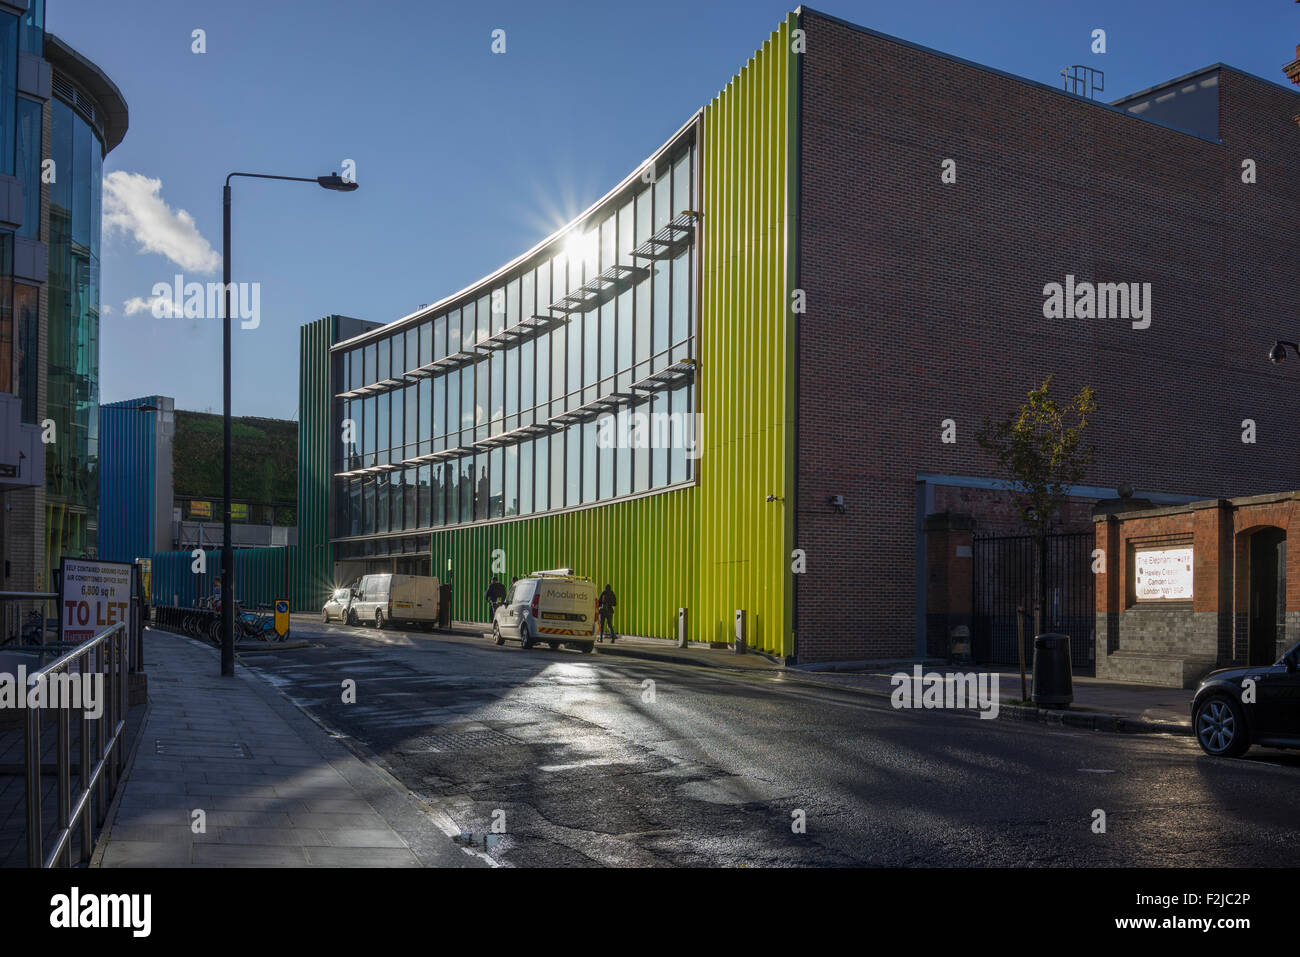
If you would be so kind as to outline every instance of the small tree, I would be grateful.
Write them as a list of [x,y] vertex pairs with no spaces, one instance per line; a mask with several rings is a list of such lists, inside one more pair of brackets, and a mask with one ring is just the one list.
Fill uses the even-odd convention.
[[[1027,401],[1015,416],[999,422],[986,421],[977,435],[977,443],[995,458],[1008,480],[1006,486],[1012,493],[1022,521],[1035,540],[1038,567],[1036,629],[1040,634],[1045,624],[1047,555],[1046,540],[1053,518],[1063,506],[1070,486],[1080,483],[1093,459],[1095,448],[1083,445],[1083,433],[1096,406],[1093,390],[1085,385],[1064,407],[1049,394],[1053,376],[1049,375],[1040,386],[1029,392]],[[1022,698],[1024,694],[1024,651],[1022,642],[1021,653]]]

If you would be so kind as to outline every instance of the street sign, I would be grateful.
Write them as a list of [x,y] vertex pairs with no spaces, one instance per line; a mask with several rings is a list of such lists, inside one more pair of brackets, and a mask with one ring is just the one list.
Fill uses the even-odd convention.
[[60,609],[62,641],[79,643],[90,639],[118,623],[127,621],[132,595],[132,564],[64,558],[61,564],[61,594]]
[[283,638],[288,634],[289,628],[289,601],[281,599],[275,602],[274,628],[277,634]]

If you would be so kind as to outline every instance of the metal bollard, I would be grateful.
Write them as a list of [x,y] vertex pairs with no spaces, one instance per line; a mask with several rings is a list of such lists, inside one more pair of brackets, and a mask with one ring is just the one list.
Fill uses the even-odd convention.
[[687,648],[688,644],[688,610],[684,607],[678,608],[678,629],[677,648]]
[[735,631],[734,652],[737,654],[745,654],[747,650],[746,629],[746,611],[738,608],[735,612]]

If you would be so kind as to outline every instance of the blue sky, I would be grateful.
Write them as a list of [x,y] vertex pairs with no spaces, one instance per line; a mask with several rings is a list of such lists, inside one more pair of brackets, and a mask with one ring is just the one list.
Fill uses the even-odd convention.
[[[233,279],[261,283],[261,325],[235,334],[234,412],[296,418],[298,328],[331,311],[386,322],[455,291],[522,252],[609,190],[719,90],[791,7],[774,1],[659,0],[652,3],[441,3],[436,0],[382,0],[362,5],[333,0],[48,0],[47,27],[99,65],[117,82],[131,109],[130,131],[105,164],[105,177],[118,175],[105,206],[118,211],[102,245],[101,401],[151,394],[173,395],[181,409],[221,409],[220,324],[212,320],[126,315],[128,300],[148,299],[156,282],[220,280],[221,182],[232,169],[314,177],[354,160],[359,191],[340,195],[306,184],[234,181]],[[1147,0],[1082,4],[1039,0],[823,1],[818,10],[939,50],[1053,85],[1066,64],[1083,63],[1104,69],[1109,100],[1219,61],[1278,82],[1300,39],[1300,6],[1290,0]],[[1107,54],[1090,53],[1091,31],[1107,32]],[[507,31],[504,56],[490,50],[496,28]],[[205,30],[207,53],[191,52],[195,29]]]

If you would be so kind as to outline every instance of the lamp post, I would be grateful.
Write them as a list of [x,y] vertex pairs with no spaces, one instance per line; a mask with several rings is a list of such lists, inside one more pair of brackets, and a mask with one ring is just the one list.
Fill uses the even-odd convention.
[[223,287],[224,303],[223,350],[223,535],[221,580],[222,594],[222,632],[221,675],[234,676],[234,618],[231,477],[231,314],[231,178],[238,177],[316,183],[324,189],[347,192],[357,189],[358,184],[335,173],[317,177],[297,177],[238,172],[233,172],[226,177],[223,194]]

